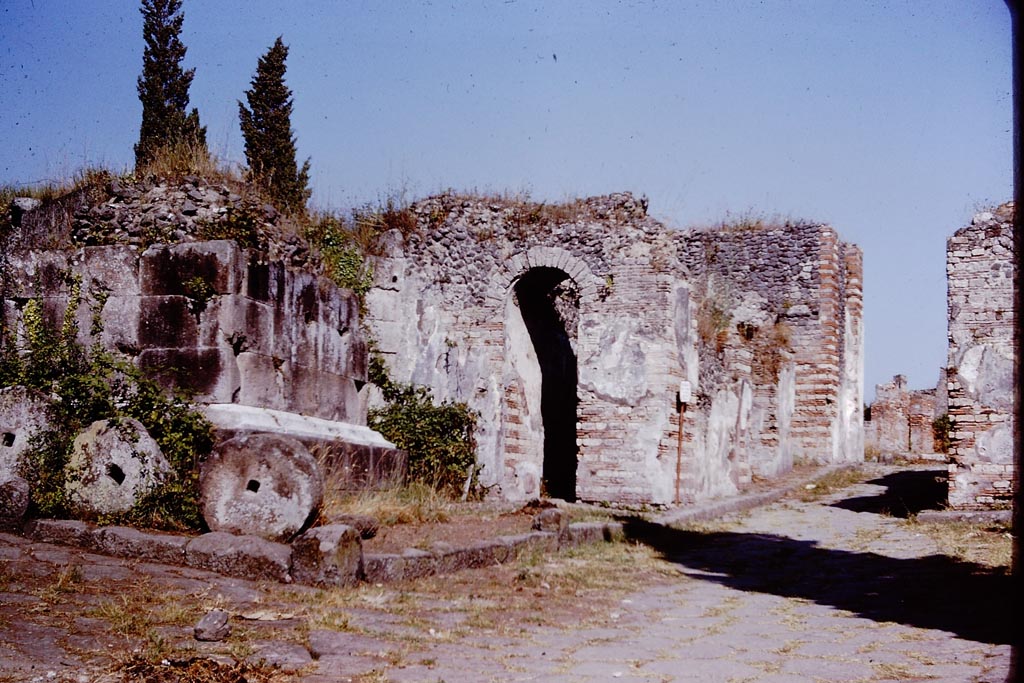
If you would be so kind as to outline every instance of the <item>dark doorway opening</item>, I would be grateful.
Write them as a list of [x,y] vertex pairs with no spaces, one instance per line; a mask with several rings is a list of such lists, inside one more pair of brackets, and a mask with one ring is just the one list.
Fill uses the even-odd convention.
[[539,267],[528,271],[515,286],[515,297],[535,350],[541,370],[541,411],[544,428],[543,491],[547,496],[572,501],[576,500],[576,476],[578,460],[577,435],[577,360],[574,347],[578,321],[579,297],[574,284],[565,272],[555,268]]

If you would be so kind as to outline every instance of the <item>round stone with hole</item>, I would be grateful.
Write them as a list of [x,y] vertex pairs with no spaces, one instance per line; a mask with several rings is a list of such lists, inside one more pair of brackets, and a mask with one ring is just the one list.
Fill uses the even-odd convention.
[[220,531],[259,536],[274,541],[288,541],[313,521],[323,499],[323,478],[317,461],[302,443],[292,438],[265,434],[234,437],[219,444],[203,464],[200,475],[200,502],[202,515],[211,531]]
[[140,422],[131,418],[120,418],[116,420],[102,420],[94,422],[74,439],[71,455],[65,470],[65,491],[71,508],[82,515],[89,516],[127,512],[144,496],[170,475],[171,468],[161,450]]

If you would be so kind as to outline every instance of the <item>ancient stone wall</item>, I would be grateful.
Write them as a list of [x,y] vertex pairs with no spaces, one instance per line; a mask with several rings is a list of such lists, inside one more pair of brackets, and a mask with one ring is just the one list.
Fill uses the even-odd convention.
[[223,240],[154,246],[142,252],[132,245],[98,246],[67,250],[17,252],[9,255],[4,321],[16,336],[23,334],[22,310],[29,299],[39,299],[50,325],[59,327],[70,303],[77,297],[78,340],[87,347],[95,342],[123,353],[167,387],[186,390],[200,403],[233,404],[301,414],[365,426],[366,414],[358,393],[366,381],[366,346],[358,321],[358,303],[353,295],[324,278],[262,259],[260,253],[240,249],[235,242]]
[[949,503],[952,507],[968,509],[1010,503],[1015,480],[1013,465],[1014,336],[1015,313],[1013,306],[1013,207],[1012,203],[975,216],[970,225],[956,232],[947,242],[948,322],[948,410],[954,426],[949,468]]
[[[794,455],[823,462],[862,458],[860,291],[860,251],[841,242],[830,227],[805,225],[742,231],[678,232],[648,217],[644,203],[625,193],[554,206],[446,194],[413,205],[417,229],[388,235],[367,300],[367,322],[395,379],[429,386],[437,398],[463,400],[481,414],[478,453],[482,480],[508,498],[535,496],[543,491],[560,497],[639,503],[683,502],[730,493],[756,474],[771,476],[790,469]],[[682,440],[677,395],[682,380],[694,387],[693,401],[684,407]]]

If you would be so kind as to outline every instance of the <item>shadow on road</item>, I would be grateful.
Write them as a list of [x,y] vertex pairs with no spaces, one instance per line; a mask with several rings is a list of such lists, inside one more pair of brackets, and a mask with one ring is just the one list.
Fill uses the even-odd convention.
[[623,519],[626,537],[658,550],[665,559],[681,566],[686,575],[741,590],[805,599],[849,611],[880,622],[895,622],[915,627],[944,630],[974,641],[996,644],[1011,643],[1011,633],[1006,612],[1011,580],[1006,573],[941,555],[912,559],[897,559],[877,554],[821,548],[814,542],[797,540],[778,535],[680,530],[633,518]]
[[849,498],[832,504],[832,506],[857,512],[867,512],[905,518],[925,510],[939,510],[944,508],[947,500],[947,471],[942,469],[908,470],[896,472],[868,481],[867,483],[886,487],[886,491],[878,495]]

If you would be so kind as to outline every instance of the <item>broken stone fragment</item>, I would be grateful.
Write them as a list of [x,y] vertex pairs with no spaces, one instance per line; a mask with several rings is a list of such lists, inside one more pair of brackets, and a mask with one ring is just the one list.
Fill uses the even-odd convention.
[[0,531],[15,531],[21,528],[28,508],[30,490],[28,482],[19,476],[11,476],[6,478],[0,477]]
[[194,628],[194,636],[196,640],[207,642],[217,642],[225,639],[231,634],[231,627],[229,621],[229,613],[220,609],[214,609],[203,616]]
[[110,420],[96,421],[74,439],[72,453],[65,471],[65,491],[72,508],[81,513],[93,515],[123,513],[131,509],[143,496],[151,491],[171,474],[171,468],[159,447],[140,422],[132,418],[120,418],[116,421]]
[[219,444],[203,464],[200,477],[200,505],[202,514],[210,530],[252,535],[276,541],[286,541],[297,535],[314,517],[323,499],[323,478],[317,461],[302,443],[292,438],[265,434],[234,437]]

